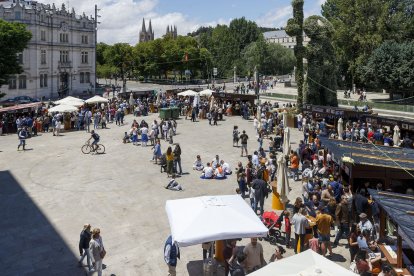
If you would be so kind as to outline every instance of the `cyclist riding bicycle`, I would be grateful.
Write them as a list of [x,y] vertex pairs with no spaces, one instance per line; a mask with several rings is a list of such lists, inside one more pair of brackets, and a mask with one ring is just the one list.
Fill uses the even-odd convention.
[[97,151],[96,150],[98,147],[98,143],[100,139],[100,137],[93,129],[91,132],[91,138],[88,139],[88,143],[91,139],[95,139],[94,140],[91,145],[93,149],[93,151]]

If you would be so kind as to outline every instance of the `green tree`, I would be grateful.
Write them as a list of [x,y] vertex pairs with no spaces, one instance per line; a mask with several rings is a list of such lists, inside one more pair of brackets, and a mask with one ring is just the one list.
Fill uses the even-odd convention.
[[354,83],[358,85],[362,84],[361,77],[358,73],[365,64],[371,54],[383,41],[393,39],[397,41],[402,41],[408,38],[413,38],[414,12],[412,0],[327,0],[322,6],[322,15],[331,22],[335,29],[333,40],[337,58],[341,69],[340,75],[345,76],[349,86]]
[[[15,74],[19,74],[23,72],[23,70],[17,60],[16,55],[21,52],[25,49],[32,36],[31,32],[26,29],[26,25],[19,23],[11,23],[0,19],[0,83],[0,87],[3,85],[8,83],[9,76]],[[0,98],[6,95],[0,91]]]
[[297,100],[297,106],[299,111],[302,111],[303,107],[303,95],[304,73],[303,60],[305,53],[305,49],[303,45],[303,28],[304,14],[303,10],[304,0],[292,0],[293,13],[293,17],[288,20],[286,28],[286,32],[289,36],[296,37],[296,44],[294,50],[295,55],[296,59],[296,69],[295,76],[297,84],[297,91],[298,95]]
[[305,102],[315,105],[334,106],[338,105],[336,89],[337,88],[336,77],[337,68],[334,50],[331,42],[334,31],[331,23],[321,16],[314,15],[307,18],[304,23],[304,31],[309,38],[311,39],[306,49],[306,58],[308,63],[307,70],[307,82],[305,97]]
[[103,53],[104,60],[106,61],[109,66],[116,68],[116,72],[117,76],[121,78],[123,82],[123,86],[125,89],[126,81],[127,77],[133,72],[134,66],[132,51],[132,47],[126,43],[117,43],[112,46],[108,47]]
[[367,82],[371,82],[379,87],[386,89],[390,92],[391,100],[395,93],[400,93],[404,96],[410,96],[413,94],[414,86],[414,43],[413,41],[401,43],[394,41],[386,41],[377,48],[372,54],[368,60],[367,65],[363,67],[361,74],[363,77],[362,79]]

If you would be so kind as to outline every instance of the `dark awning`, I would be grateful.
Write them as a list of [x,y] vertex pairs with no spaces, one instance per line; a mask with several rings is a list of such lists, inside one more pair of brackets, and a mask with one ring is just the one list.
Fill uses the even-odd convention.
[[378,192],[377,190],[369,189],[369,193],[373,198],[384,210],[398,226],[398,233],[409,246],[414,250],[414,215],[409,214],[408,212],[414,212],[414,196],[389,192]]

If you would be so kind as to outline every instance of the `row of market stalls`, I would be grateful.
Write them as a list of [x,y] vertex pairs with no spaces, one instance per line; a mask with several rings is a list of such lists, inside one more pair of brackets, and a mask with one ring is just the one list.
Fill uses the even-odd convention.
[[345,108],[337,107],[319,106],[307,104],[304,104],[303,109],[304,114],[308,115],[317,120],[325,119],[327,123],[334,126],[336,130],[338,125],[338,121],[341,117],[344,122],[348,120],[353,121],[359,121],[370,124],[375,128],[384,128],[392,131],[396,125],[398,126],[401,132],[401,137],[403,137],[407,134],[414,135],[414,120],[407,118],[402,118],[386,116],[382,116],[371,112],[364,112],[360,110],[354,110]]

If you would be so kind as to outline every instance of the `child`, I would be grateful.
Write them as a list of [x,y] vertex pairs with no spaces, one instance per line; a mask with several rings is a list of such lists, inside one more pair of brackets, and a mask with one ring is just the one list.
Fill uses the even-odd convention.
[[127,143],[131,142],[130,141],[130,137],[127,132],[124,133],[123,142],[124,144]]
[[286,210],[284,211],[285,215],[284,219],[285,229],[285,240],[286,248],[290,248],[291,230],[290,213],[290,212]]
[[193,170],[202,171],[204,168],[200,155],[197,155],[196,159],[193,164]]

